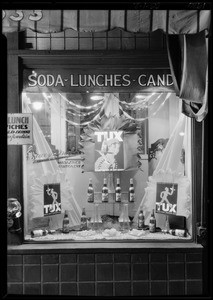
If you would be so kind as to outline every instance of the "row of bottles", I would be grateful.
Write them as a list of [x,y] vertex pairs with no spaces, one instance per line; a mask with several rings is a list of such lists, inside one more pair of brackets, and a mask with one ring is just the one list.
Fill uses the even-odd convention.
[[[149,224],[149,232],[153,233],[154,232],[156,231],[156,217],[155,219],[154,209],[153,209],[150,217]],[[146,228],[145,223],[145,218],[143,212],[143,211],[141,208],[138,215],[138,229],[144,229]]]
[[[179,229],[172,229],[172,231],[169,227],[168,216],[166,216],[166,228],[162,230],[161,231],[161,232],[166,233],[173,235],[175,235],[181,237],[185,237],[187,236],[187,232],[184,228],[183,230]],[[145,219],[142,208],[140,210],[138,216],[138,221],[137,228],[140,230],[147,229],[147,227],[145,224]],[[68,233],[70,232],[68,211],[66,209],[65,211],[62,226],[62,232],[64,233]],[[156,220],[154,212],[154,209],[153,209],[150,217],[149,222],[148,228],[150,233],[152,233],[156,232]],[[52,234],[56,231],[54,230],[35,230],[30,232],[32,237],[36,237],[43,236],[48,234]],[[82,209],[81,222],[81,230],[87,230],[87,218],[85,208]],[[123,218],[122,225],[122,227],[126,226],[126,230],[128,227],[128,231],[130,229],[129,225],[129,221],[126,220],[126,218]],[[94,221],[94,225],[98,225],[96,224],[99,220]],[[125,207],[129,205],[125,204]]]
[[[109,200],[109,191],[107,185],[107,181],[105,177],[104,180],[102,190],[102,194],[101,199],[103,203],[107,203]],[[91,177],[89,180],[89,184],[87,194],[87,200],[89,203],[93,203],[94,201],[94,190],[92,182],[92,181]],[[128,201],[130,202],[134,202],[135,200],[135,193],[133,181],[133,178],[130,178],[130,183],[128,195]],[[115,202],[121,202],[121,195],[122,193],[120,185],[120,180],[121,179],[117,178],[117,183],[115,191]]]

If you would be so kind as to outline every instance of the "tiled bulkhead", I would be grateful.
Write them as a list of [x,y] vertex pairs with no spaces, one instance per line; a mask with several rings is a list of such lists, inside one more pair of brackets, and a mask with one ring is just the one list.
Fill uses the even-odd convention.
[[167,295],[177,296],[190,295],[203,295],[203,258],[202,251],[193,249],[186,251],[178,249],[168,250],[148,249],[141,251],[141,249],[127,250],[122,252],[114,250],[96,251],[88,250],[88,252],[74,251],[71,253],[62,250],[58,253],[49,253],[35,251],[25,254],[9,254],[7,265],[7,277],[8,294],[49,295],[66,295],[89,296],[128,296]]

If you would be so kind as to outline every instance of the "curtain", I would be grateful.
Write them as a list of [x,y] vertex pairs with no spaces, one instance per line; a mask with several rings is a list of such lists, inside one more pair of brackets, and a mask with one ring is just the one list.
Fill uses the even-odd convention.
[[204,31],[191,35],[184,35],[180,36],[176,35],[167,35],[167,45],[168,55],[171,72],[177,95],[182,99],[182,111],[186,116],[195,118],[199,122],[204,119],[208,111],[207,103],[208,91],[208,62],[206,38],[206,32]]

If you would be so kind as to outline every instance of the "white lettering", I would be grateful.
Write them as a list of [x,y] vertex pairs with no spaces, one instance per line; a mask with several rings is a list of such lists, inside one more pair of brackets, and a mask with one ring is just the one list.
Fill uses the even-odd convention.
[[32,86],[36,86],[37,82],[37,80],[32,78],[36,77],[34,76],[36,75],[32,74],[28,76],[28,79],[31,83],[32,81],[32,85],[30,82],[29,85],[29,86],[34,87]]
[[125,83],[126,81],[126,84],[123,83],[123,86],[129,86],[131,83],[130,79],[127,79],[131,77],[130,76],[129,74],[126,74],[122,76],[124,77],[122,78]]
[[[171,76],[171,74],[167,74],[166,77],[166,85],[169,86],[173,84],[172,74]],[[169,81],[169,79],[170,79],[170,80]]]
[[152,84],[152,85],[156,86],[156,85],[153,75],[150,75],[148,80],[147,85],[148,86]]
[[75,85],[74,80],[74,75],[70,75],[70,86],[74,86],[78,87],[79,85],[77,82]]
[[146,86],[146,83],[143,83],[142,80],[144,76],[146,79],[146,75],[145,74],[141,74],[138,78],[138,82],[140,86]]
[[61,86],[64,86],[63,79],[62,81],[61,75],[58,75],[56,81],[55,85],[56,87],[59,83]]
[[37,82],[39,86],[45,86],[46,84],[46,79],[45,75],[40,74],[38,77]]
[[165,85],[165,76],[163,73],[162,77],[163,77],[162,79],[160,75],[157,75],[157,86],[163,85],[164,87]]

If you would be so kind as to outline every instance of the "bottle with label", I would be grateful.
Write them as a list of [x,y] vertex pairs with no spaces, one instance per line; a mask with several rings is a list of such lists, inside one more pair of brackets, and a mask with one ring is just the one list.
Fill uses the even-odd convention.
[[38,229],[36,230],[32,230],[31,233],[31,237],[36,238],[34,237],[46,236],[48,234],[48,230],[44,229],[46,230]]
[[115,191],[115,202],[121,202],[121,193],[120,180],[121,179],[117,178],[117,185]]
[[68,212],[66,209],[65,211],[62,225],[62,232],[65,233],[69,233],[69,219]]
[[108,202],[109,196],[108,191],[107,182],[106,178],[104,178],[104,182],[102,190],[102,202]]
[[31,237],[35,238],[34,237],[46,236],[48,234],[52,234],[56,233],[56,230],[48,230],[44,229],[46,230],[39,229],[35,229],[37,230],[32,230],[31,233]]
[[87,192],[87,200],[89,203],[93,203],[94,201],[94,190],[92,182],[92,178],[89,179],[89,184]]
[[154,232],[156,231],[156,220],[154,212],[154,209],[153,209],[150,217],[149,226],[149,232],[153,233]]
[[87,218],[85,208],[82,209],[81,222],[81,230],[87,230]]
[[143,214],[143,210],[141,208],[138,215],[138,229],[144,229],[145,225],[145,218]]
[[129,193],[129,202],[134,202],[135,200],[135,192],[133,182],[133,178],[130,178],[130,182]]

